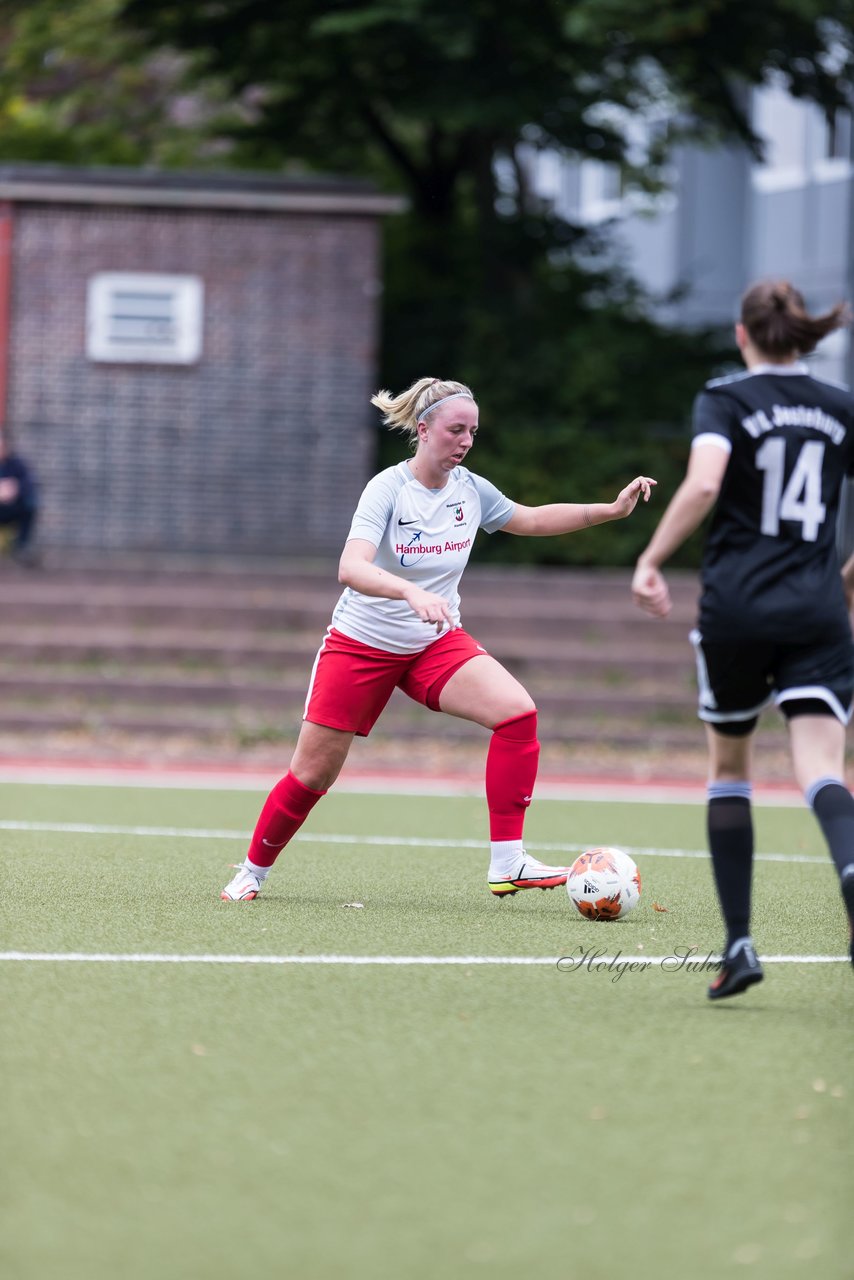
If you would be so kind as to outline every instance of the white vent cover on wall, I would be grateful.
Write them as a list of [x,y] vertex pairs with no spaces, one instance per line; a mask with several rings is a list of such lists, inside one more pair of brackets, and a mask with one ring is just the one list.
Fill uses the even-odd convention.
[[142,363],[191,364],[199,359],[202,347],[203,283],[199,277],[167,274],[110,272],[97,274],[89,279],[87,314],[87,356],[94,361]]

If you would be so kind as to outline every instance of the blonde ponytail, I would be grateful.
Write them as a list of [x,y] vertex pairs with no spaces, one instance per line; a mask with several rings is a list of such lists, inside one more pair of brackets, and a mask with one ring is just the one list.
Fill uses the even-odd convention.
[[417,380],[405,391],[395,396],[389,390],[380,389],[371,399],[371,403],[381,411],[385,425],[406,435],[413,446],[417,443],[417,423],[444,399],[460,396],[474,400],[472,392],[466,385],[459,382],[426,377]]

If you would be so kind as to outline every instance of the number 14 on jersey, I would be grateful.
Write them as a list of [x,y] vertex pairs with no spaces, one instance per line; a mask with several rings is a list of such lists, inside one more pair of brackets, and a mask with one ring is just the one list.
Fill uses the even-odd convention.
[[770,437],[765,440],[756,454],[756,466],[764,473],[761,522],[761,533],[771,536],[778,536],[781,520],[796,522],[801,524],[801,535],[804,541],[815,542],[826,515],[826,508],[821,499],[821,483],[825,444],[820,441],[810,441],[803,444],[788,482],[784,484],[786,441],[780,437]]

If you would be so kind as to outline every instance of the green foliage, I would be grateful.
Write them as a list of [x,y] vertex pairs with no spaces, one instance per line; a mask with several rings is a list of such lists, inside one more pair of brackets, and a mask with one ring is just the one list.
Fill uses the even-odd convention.
[[36,0],[28,4],[7,2],[0,5],[0,161],[39,161],[77,165],[175,165],[203,163],[212,156],[207,130],[219,102],[219,87],[211,81],[203,100],[185,96],[181,88],[187,60],[169,52],[151,53],[136,32],[119,25],[120,0],[88,0],[70,5],[63,0]]
[[[397,390],[425,373],[463,378],[473,386],[485,413],[477,464],[521,502],[610,499],[636,472],[652,473],[661,483],[654,503],[620,525],[561,540],[493,539],[485,554],[573,562],[630,563],[677,482],[687,453],[687,422],[694,393],[728,354],[718,334],[674,334],[651,322],[652,308],[626,278],[606,238],[553,218],[527,176],[526,156],[546,148],[572,160],[588,157],[621,165],[627,184],[653,189],[662,183],[668,150],[678,140],[736,138],[758,151],[746,110],[749,89],[774,75],[794,93],[832,109],[848,102],[854,46],[854,0],[836,0],[831,18],[821,0],[648,0],[470,0],[201,0],[193,5],[157,0],[0,0],[0,158],[95,163],[257,167],[357,175],[408,195],[410,212],[386,225],[381,382]],[[639,116],[652,124],[640,149],[627,126]]]
[[685,5],[663,0],[641,5],[635,0],[478,0],[462,5],[456,0],[292,0],[277,4],[248,0],[176,5],[173,0],[126,0],[122,13],[158,47],[166,45],[191,52],[198,70],[226,78],[236,96],[253,89],[252,137],[288,141],[289,155],[316,166],[321,155],[331,168],[407,173],[414,200],[425,209],[442,196],[442,178],[456,182],[480,148],[511,150],[524,129],[548,145],[609,159],[625,152],[625,136],[602,106],[635,113],[668,100],[686,132],[722,131],[752,138],[742,90],[777,69],[796,94],[814,98],[826,107],[846,105],[839,64],[851,56],[854,0],[836,0],[833,21],[818,0],[704,0]]
[[[660,482],[651,503],[639,507],[630,519],[562,539],[483,538],[479,558],[551,564],[631,564],[641,550],[683,474],[689,450],[691,405],[701,385],[735,356],[731,336],[712,331],[688,333],[659,326],[644,313],[644,296],[614,264],[580,267],[570,256],[561,264],[536,262],[537,237],[532,226],[516,230],[514,271],[523,268],[526,245],[530,262],[518,287],[474,288],[478,260],[477,237],[461,235],[447,251],[455,264],[439,288],[430,284],[431,256],[441,252],[426,233],[397,224],[388,235],[386,314],[391,320],[385,344],[387,367],[398,370],[395,391],[422,375],[458,378],[471,386],[481,407],[481,430],[470,462],[513,498],[524,503],[610,501],[635,474],[650,474]],[[379,459],[384,465],[402,456],[400,438],[382,435]],[[694,537],[673,563],[695,565],[699,541]],[[414,263],[403,255],[414,242],[420,246]],[[547,222],[539,228],[542,238],[551,234]]]
[[[544,561],[629,564],[639,550],[684,470],[692,396],[726,355],[719,335],[671,333],[650,321],[648,304],[620,271],[608,242],[552,217],[526,181],[522,145],[624,163],[632,181],[654,187],[669,143],[678,137],[734,135],[756,146],[745,111],[745,89],[776,69],[793,89],[830,107],[842,103],[852,41],[843,19],[854,11],[854,0],[843,0],[833,27],[815,0],[637,4],[627,0],[531,0],[523,6],[496,0],[401,0],[396,4],[333,0],[294,0],[278,6],[243,0],[177,7],[171,0],[127,0],[123,13],[157,46],[165,41],[193,55],[196,70],[221,78],[248,109],[245,125],[233,132],[236,160],[266,163],[277,153],[312,167],[355,172],[407,191],[411,213],[386,227],[383,382],[397,390],[425,373],[460,378],[472,384],[483,408],[484,426],[473,461],[519,501],[610,500],[633,475],[646,471],[661,482],[655,501],[627,521],[570,539],[486,539],[484,555]],[[639,112],[660,113],[665,102],[670,123],[666,136],[653,133],[644,158],[630,155],[626,119]],[[400,454],[399,440],[383,442],[381,461]],[[683,563],[694,561],[696,538],[682,553]]]

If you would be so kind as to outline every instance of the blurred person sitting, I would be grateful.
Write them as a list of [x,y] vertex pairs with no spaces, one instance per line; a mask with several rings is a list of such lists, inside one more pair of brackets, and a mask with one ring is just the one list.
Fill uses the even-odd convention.
[[38,487],[32,470],[24,460],[11,451],[5,438],[0,435],[0,527],[9,527],[13,530],[10,554],[15,561],[31,567],[39,561],[32,544],[38,513]]

